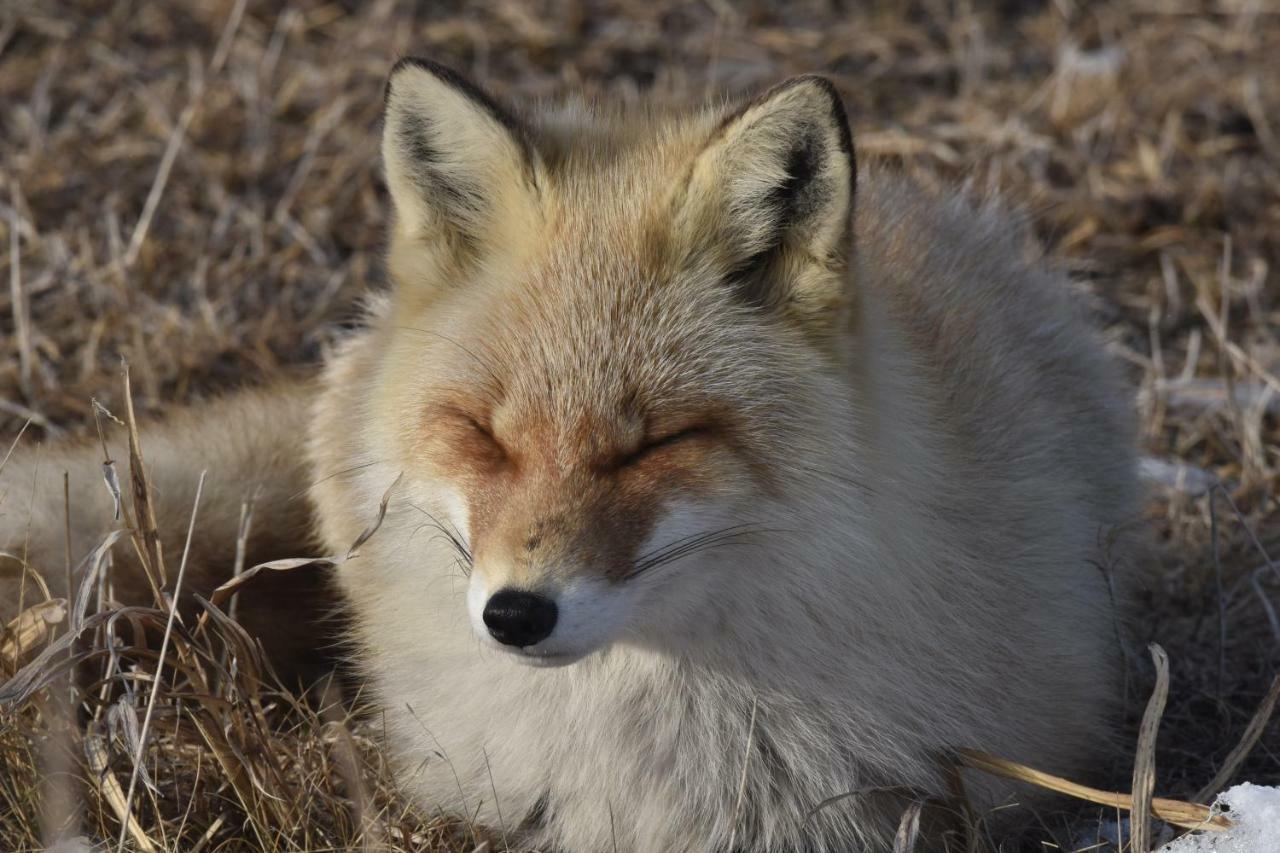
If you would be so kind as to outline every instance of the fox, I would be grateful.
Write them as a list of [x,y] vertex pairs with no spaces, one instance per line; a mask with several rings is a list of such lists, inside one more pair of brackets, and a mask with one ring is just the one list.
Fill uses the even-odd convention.
[[[302,612],[333,594],[347,614],[344,640],[385,715],[386,746],[404,790],[425,807],[468,817],[532,848],[568,851],[890,851],[903,811],[916,799],[950,802],[959,782],[976,805],[1028,794],[955,767],[956,750],[979,749],[1065,776],[1084,775],[1107,755],[1120,697],[1119,602],[1100,560],[1139,499],[1129,393],[1065,275],[1043,257],[1023,216],[958,188],[927,188],[883,164],[860,165],[839,89],[824,76],[797,76],[753,95],[683,109],[656,102],[505,104],[451,68],[408,57],[387,78],[381,152],[390,205],[386,291],[368,295],[365,321],[327,355],[317,375],[195,405],[141,431],[167,554],[182,548],[200,470],[207,474],[189,559],[188,588],[207,591],[226,579],[245,495],[255,492],[249,560],[346,551],[384,513],[358,552],[304,594],[243,592],[241,619],[279,659],[305,659],[316,623]],[[2,615],[9,619],[30,571],[61,595],[63,548],[86,552],[114,522],[97,444],[17,449],[2,474],[10,499],[0,523]],[[121,556],[116,598],[146,598],[147,587]],[[64,506],[63,472],[77,499]]]

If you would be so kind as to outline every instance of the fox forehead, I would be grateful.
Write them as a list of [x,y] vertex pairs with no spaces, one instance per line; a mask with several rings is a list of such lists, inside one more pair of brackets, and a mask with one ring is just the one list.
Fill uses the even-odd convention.
[[750,334],[742,334],[729,298],[714,281],[694,281],[662,268],[634,236],[608,241],[586,229],[562,234],[535,253],[494,257],[451,293],[401,323],[405,359],[444,376],[440,385],[458,390],[465,407],[514,431],[551,424],[526,422],[535,416],[568,432],[580,430],[582,421],[612,420],[608,427],[625,430],[644,418],[678,419],[694,408],[722,404],[750,379],[730,381],[730,375],[755,372],[745,355],[751,351]]

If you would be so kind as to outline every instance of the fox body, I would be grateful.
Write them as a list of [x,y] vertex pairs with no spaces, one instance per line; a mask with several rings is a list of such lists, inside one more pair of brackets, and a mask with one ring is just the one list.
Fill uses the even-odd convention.
[[[1107,745],[1120,654],[1099,545],[1135,505],[1127,400],[1061,278],[1028,257],[1022,225],[992,206],[925,191],[890,173],[857,168],[847,122],[836,91],[822,78],[798,77],[736,107],[637,116],[578,104],[520,116],[440,66],[410,59],[397,65],[388,84],[383,156],[395,214],[388,259],[393,288],[371,302],[367,326],[330,357],[316,386],[244,396],[160,429],[150,467],[159,491],[189,489],[204,457],[211,468],[209,537],[226,534],[249,482],[267,467],[286,488],[258,502],[262,530],[298,511],[284,492],[306,492],[311,536],[333,552],[346,551],[389,495],[382,526],[335,575],[350,612],[353,648],[381,703],[402,782],[423,804],[470,816],[532,844],[567,850],[888,850],[908,790],[943,797],[951,749],[978,747],[1058,773],[1079,773]],[[29,554],[61,553],[60,473],[55,497],[36,505]],[[33,455],[18,456],[4,476],[14,485],[37,479]],[[87,451],[45,454],[44,470],[61,472]],[[270,537],[251,543],[259,556],[292,556]],[[16,542],[26,529],[13,520],[0,530]],[[196,558],[211,580],[223,564]],[[1000,796],[972,778],[976,797]],[[824,799],[861,792],[813,813]],[[306,458],[291,437],[306,430]]]

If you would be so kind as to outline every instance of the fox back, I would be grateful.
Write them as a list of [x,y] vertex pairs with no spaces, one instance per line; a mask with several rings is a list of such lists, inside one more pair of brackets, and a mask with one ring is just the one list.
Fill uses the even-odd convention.
[[[434,63],[404,60],[388,81],[383,157],[395,215],[388,255],[393,288],[371,305],[368,326],[329,360],[308,439],[319,533],[331,549],[346,550],[389,496],[381,527],[337,573],[352,610],[357,654],[385,709],[389,738],[404,783],[421,801],[566,851],[888,849],[908,791],[944,797],[951,749],[978,747],[1058,773],[1079,773],[1108,742],[1120,658],[1100,543],[1135,507],[1127,400],[1063,280],[1029,255],[1023,225],[995,207],[928,192],[886,172],[857,167],[848,123],[835,88],[819,77],[795,78],[747,102],[682,113],[573,104],[516,112]],[[988,802],[1003,792],[973,778],[972,793]],[[814,813],[819,802],[860,791]]]

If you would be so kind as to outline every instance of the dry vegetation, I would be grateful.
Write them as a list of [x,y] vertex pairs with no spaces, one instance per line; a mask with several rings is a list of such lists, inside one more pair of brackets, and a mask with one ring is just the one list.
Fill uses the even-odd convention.
[[[862,159],[882,158],[931,180],[969,179],[1029,209],[1056,258],[1081,280],[1135,384],[1154,495],[1144,524],[1158,545],[1133,570],[1145,578],[1144,622],[1131,649],[1131,744],[1155,677],[1142,643],[1153,638],[1169,653],[1171,681],[1154,755],[1156,794],[1193,800],[1226,763],[1233,779],[1280,784],[1280,729],[1269,725],[1240,765],[1229,758],[1277,671],[1280,624],[1280,544],[1280,104],[1280,7],[1272,0],[998,1],[918,0],[902,3],[627,0],[409,4],[291,0],[127,2],[4,0],[0,7],[0,389],[0,456],[25,423],[24,443],[92,432],[91,397],[121,412],[120,357],[129,360],[139,420],[214,390],[306,368],[367,291],[380,285],[379,251],[386,215],[376,150],[383,77],[394,57],[414,51],[460,67],[515,101],[575,88],[629,100],[648,90],[688,99],[815,69],[831,75],[847,96]],[[379,844],[402,850],[471,849],[478,841],[470,828],[407,809],[378,761],[376,715],[357,719],[332,690],[303,702],[277,688],[246,637],[216,609],[203,625],[177,624],[168,641],[159,691],[151,679],[168,613],[139,607],[117,615],[117,635],[142,648],[112,656],[101,649],[109,612],[90,607],[87,622],[100,647],[81,666],[83,686],[68,710],[67,651],[46,652],[41,689],[0,711],[0,850],[31,849],[63,829],[117,845],[139,729],[150,715],[144,773],[136,780],[125,835],[137,850],[315,850]],[[1094,844],[1115,810],[1078,810],[1044,820],[1042,835],[1070,849]],[[1115,790],[1129,790],[1133,752],[1103,770]],[[66,631],[52,605],[50,623],[26,625],[32,646]],[[0,496],[0,512],[18,511],[21,494]],[[13,657],[13,635],[0,640],[0,666]]]

